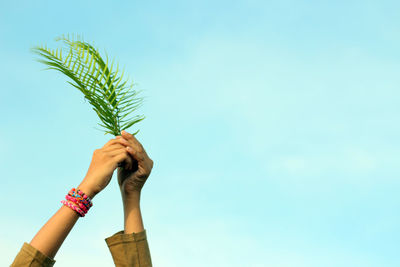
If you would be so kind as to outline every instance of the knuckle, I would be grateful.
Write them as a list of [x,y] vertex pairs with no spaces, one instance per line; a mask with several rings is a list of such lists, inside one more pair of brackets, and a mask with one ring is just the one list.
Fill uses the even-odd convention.
[[125,139],[120,139],[117,141],[121,144],[125,144],[128,145],[129,143],[130,142]]
[[108,152],[103,151],[101,154],[101,157],[104,158],[111,158],[112,157],[110,153]]

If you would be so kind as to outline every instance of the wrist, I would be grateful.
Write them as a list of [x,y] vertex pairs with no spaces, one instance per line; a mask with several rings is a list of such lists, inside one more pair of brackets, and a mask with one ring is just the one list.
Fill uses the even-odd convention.
[[84,182],[82,182],[77,188],[81,190],[84,193],[91,199],[93,199],[98,192],[95,190],[93,186],[91,186],[88,184]]
[[139,206],[140,202],[141,191],[133,191],[135,192],[126,193],[122,193],[122,197],[123,203],[125,208],[132,208],[138,206]]

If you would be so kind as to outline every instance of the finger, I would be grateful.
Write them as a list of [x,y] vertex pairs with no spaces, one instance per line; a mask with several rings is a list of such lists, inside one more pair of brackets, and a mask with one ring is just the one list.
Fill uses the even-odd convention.
[[127,145],[122,144],[118,142],[111,144],[108,146],[104,148],[102,148],[103,153],[104,152],[107,152],[115,150],[121,148],[125,148]]
[[150,159],[141,143],[137,140],[135,136],[123,130],[121,133],[123,138],[124,138],[134,144],[132,145],[133,151],[137,151],[138,153],[138,157],[145,159]]
[[131,144],[129,141],[122,137],[115,140],[117,140],[117,143],[119,143],[125,146],[130,146]]
[[126,150],[136,161],[138,161],[139,164],[143,162],[144,162],[145,156],[143,152],[139,152],[139,151],[132,148],[133,147],[128,146]]
[[116,137],[116,138],[109,141],[103,148],[108,148],[116,146],[119,144],[125,146],[133,146],[132,142],[130,142],[124,138],[119,136]]
[[[117,150],[121,148],[124,148],[126,152],[127,145],[132,147],[132,144],[124,138],[120,136],[116,136],[115,140],[114,138],[115,141],[110,140],[109,144],[106,144],[109,146],[105,146],[105,148],[101,149],[105,152],[108,153],[112,151]],[[132,166],[134,160],[130,155],[127,160],[128,166],[127,164],[128,170],[130,166]],[[112,155],[116,154],[114,153],[116,152],[112,152]]]
[[114,151],[122,148],[125,149],[128,147],[132,147],[130,148],[134,149],[130,143],[126,140],[122,138],[124,140],[119,140],[116,142],[111,144],[107,147],[102,149],[103,151],[107,153],[108,152]]
[[108,156],[113,157],[119,154],[123,153],[128,155],[126,147],[122,147],[117,149],[111,150],[106,152]]
[[133,150],[127,150],[136,161],[140,162],[140,165],[144,166],[148,164],[148,163],[152,161],[147,154],[141,143],[137,140],[135,136],[123,130],[124,131],[121,131],[122,138],[126,138],[129,142],[133,143],[132,146]]
[[106,148],[116,143],[118,143],[117,139],[113,138],[114,139],[110,139],[102,148]]
[[122,144],[128,146],[132,147],[133,149],[134,150],[139,151],[143,151],[143,148],[136,143],[132,139],[127,136],[123,137],[124,136],[116,136],[116,140]]
[[127,169],[131,169],[133,162],[134,159],[131,157],[127,151],[127,146],[116,143],[114,144],[109,146],[107,150],[107,147],[104,151],[108,156],[113,157],[122,153],[126,154],[127,156],[126,163],[128,164],[125,166]]
[[124,130],[121,133],[122,137],[123,137],[127,140],[131,142],[133,144],[139,149],[144,151],[144,149],[141,143],[137,140],[135,136],[129,133]]
[[116,164],[121,163],[128,159],[129,157],[130,156],[126,153],[122,153],[115,155],[113,158],[113,159],[115,163]]
[[116,136],[117,143],[118,142],[122,144],[127,146],[128,145],[135,147],[136,146],[137,148],[141,148],[135,144],[132,140],[128,140],[126,137],[120,136]]

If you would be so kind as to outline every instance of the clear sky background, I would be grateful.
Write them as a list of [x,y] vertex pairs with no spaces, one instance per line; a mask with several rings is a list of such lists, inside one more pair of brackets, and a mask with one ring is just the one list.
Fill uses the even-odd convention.
[[[399,163],[400,135],[400,1],[254,1],[53,1],[0,1],[0,113],[0,182],[2,207],[0,225],[0,266],[10,264],[24,242],[28,242],[61,205],[60,201],[71,187],[78,185],[86,173],[94,150],[103,146],[112,136],[97,130],[99,119],[78,90],[69,85],[63,74],[45,68],[29,50],[31,46],[44,43],[54,48],[59,45],[53,38],[65,33],[77,33],[118,59],[147,99],[137,113],[147,117],[127,131],[141,131],[136,135],[154,161],[154,168],[142,194],[142,210],[154,266],[170,267],[183,266],[305,266],[309,267],[330,266],[400,266]],[[104,239],[123,229],[122,205],[115,174],[111,184],[94,199],[94,205],[87,216],[79,220],[55,257],[57,267],[70,266],[81,253],[76,249],[82,244],[87,248],[80,261],[87,266],[114,266]]]

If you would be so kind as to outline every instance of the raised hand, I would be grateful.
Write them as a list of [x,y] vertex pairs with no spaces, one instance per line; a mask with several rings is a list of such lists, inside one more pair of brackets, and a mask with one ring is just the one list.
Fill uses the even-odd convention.
[[127,195],[136,192],[140,192],[144,184],[149,176],[151,171],[153,167],[153,160],[149,158],[149,157],[141,144],[135,137],[135,136],[125,131],[121,131],[121,136],[116,136],[116,138],[120,143],[120,144],[128,147],[127,150],[132,159],[126,161],[126,165],[122,167],[118,167],[118,181],[122,194]]
[[114,170],[117,168],[118,164],[125,161],[129,162],[130,158],[126,146],[121,145],[121,142],[116,138],[109,140],[101,149],[96,149],[93,153],[92,160],[89,167],[88,171],[83,181],[79,186],[83,192],[89,195],[95,195],[105,188],[109,183],[113,174]]

